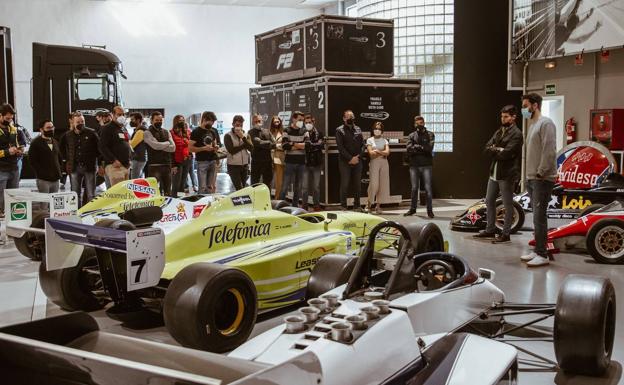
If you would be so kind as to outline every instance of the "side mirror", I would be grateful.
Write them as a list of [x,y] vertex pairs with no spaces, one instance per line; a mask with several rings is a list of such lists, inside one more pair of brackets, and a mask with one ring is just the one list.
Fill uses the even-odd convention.
[[493,280],[495,276],[495,272],[492,270],[483,268],[479,268],[478,271],[478,276],[487,280],[491,281]]
[[338,219],[338,215],[335,213],[327,213],[327,219],[330,220],[334,220]]

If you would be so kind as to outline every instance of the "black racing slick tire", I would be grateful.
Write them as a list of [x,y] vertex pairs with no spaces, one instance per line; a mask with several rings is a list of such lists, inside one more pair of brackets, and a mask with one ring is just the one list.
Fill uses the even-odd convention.
[[[513,203],[513,209],[514,211],[512,223],[510,230],[510,234],[514,234],[518,231],[524,226],[525,216],[524,210],[520,204],[514,200]],[[504,223],[504,209],[503,202],[500,198],[496,203],[496,222],[495,226],[498,231],[502,231]]]
[[614,288],[610,280],[602,277],[586,275],[569,275],[564,282],[559,292],[554,320],[554,348],[557,361],[559,366],[564,372],[594,376],[602,375],[607,369],[610,363],[614,342],[616,319],[616,301]]
[[609,264],[619,264],[624,263],[624,221],[613,218],[605,218],[594,223],[588,232],[586,238],[586,247],[589,253],[598,263]]
[[247,340],[255,324],[257,313],[257,294],[252,280],[241,270],[232,267],[210,263],[196,263],[186,267],[177,274],[171,282],[165,295],[163,309],[165,325],[172,336],[183,346],[203,350],[220,353],[231,351]]
[[290,203],[284,200],[271,200],[271,205],[272,209],[277,210],[278,210],[284,207],[290,206]]
[[337,254],[329,254],[320,258],[316,263],[308,280],[306,291],[306,299],[315,298],[347,282],[357,262],[357,258],[353,256]]
[[579,218],[586,215],[591,213],[605,206],[604,204],[598,204],[593,204],[587,207],[582,210],[581,211],[578,216]]
[[[428,252],[438,251],[443,252],[445,251],[445,245],[443,236],[439,227],[434,223],[411,223],[404,226],[410,235],[412,242],[412,248],[413,250],[412,255],[416,255]],[[402,235],[399,241],[399,251],[405,246],[405,241]]]
[[[30,232],[26,232],[22,237],[14,238],[14,242],[17,249],[24,256],[34,261],[40,261],[44,259],[45,251],[45,236],[41,234]],[[31,227],[41,229],[43,229],[45,225],[45,218],[49,218],[49,213],[46,211],[39,210],[41,211],[33,211]]]
[[81,257],[77,265],[73,267],[48,271],[46,269],[45,261],[41,262],[39,273],[40,284],[43,291],[49,300],[63,309],[69,311],[95,311],[103,308],[108,301],[97,294],[98,293],[103,294],[103,285],[101,279],[94,249],[90,248],[85,248]]

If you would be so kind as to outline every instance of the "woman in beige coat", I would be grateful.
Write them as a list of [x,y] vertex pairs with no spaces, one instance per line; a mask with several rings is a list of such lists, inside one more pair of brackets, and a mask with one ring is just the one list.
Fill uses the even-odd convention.
[[272,151],[273,157],[273,170],[275,193],[275,199],[278,199],[282,186],[285,161],[285,153],[282,148],[283,126],[282,119],[278,116],[272,116],[271,121],[270,132],[276,144],[276,148]]
[[370,159],[369,166],[369,181],[367,211],[371,211],[371,205],[376,202],[376,207],[375,212],[381,215],[381,204],[385,203],[389,197],[389,166],[387,158],[390,154],[389,141],[382,137],[384,128],[382,122],[378,121],[373,124],[371,132],[371,136],[367,139],[366,144],[367,151]]

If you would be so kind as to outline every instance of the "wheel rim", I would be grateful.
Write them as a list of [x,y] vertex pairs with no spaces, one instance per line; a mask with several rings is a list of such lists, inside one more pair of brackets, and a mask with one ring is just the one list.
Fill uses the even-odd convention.
[[230,288],[223,292],[218,301],[217,306],[217,310],[215,314],[215,320],[217,329],[222,335],[227,336],[231,335],[237,332],[242,324],[245,308],[243,295],[237,288]]
[[613,259],[621,257],[624,253],[624,230],[618,226],[607,226],[598,231],[596,235],[594,244],[596,249],[602,257]]
[[[504,222],[505,210],[504,206],[501,204],[496,207],[496,227],[501,230],[502,230],[504,226]],[[515,228],[517,225],[519,220],[519,216],[517,211],[515,207],[514,206],[512,220],[511,229]]]

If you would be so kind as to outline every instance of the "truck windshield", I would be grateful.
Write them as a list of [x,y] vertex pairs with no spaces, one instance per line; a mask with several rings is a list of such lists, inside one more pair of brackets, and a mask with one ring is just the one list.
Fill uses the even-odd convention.
[[74,74],[75,94],[77,100],[109,100],[108,78],[109,74],[107,73],[95,73],[87,77],[80,74]]

